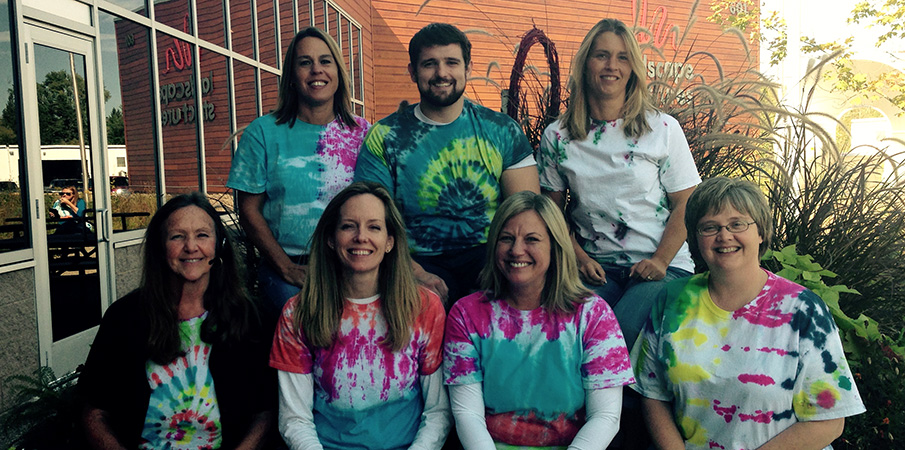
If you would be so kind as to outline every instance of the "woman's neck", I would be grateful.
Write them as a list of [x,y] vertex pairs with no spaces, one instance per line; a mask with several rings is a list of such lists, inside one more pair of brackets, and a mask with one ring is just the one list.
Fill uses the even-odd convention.
[[509,293],[505,298],[506,302],[515,309],[527,311],[533,310],[541,306],[541,299],[542,289],[518,290],[520,289],[511,289]]
[[591,118],[598,121],[611,121],[616,120],[622,117],[624,103],[624,99],[618,98],[614,98],[610,99],[589,99],[588,104],[588,113]]
[[332,102],[328,102],[320,105],[313,105],[304,103],[300,103],[297,118],[307,123],[315,125],[327,125],[335,119]]
[[765,285],[768,277],[765,271],[757,267],[757,274],[752,275],[751,270],[730,272],[718,271],[711,271],[709,276],[708,291],[713,302],[722,309],[728,311],[735,311],[743,307],[757,297]]
[[205,282],[187,282],[183,283],[181,290],[178,308],[178,315],[181,320],[185,320],[197,317],[205,311],[204,304],[204,295],[207,289],[207,283],[205,279]]
[[342,291],[344,297],[358,299],[367,298],[378,294],[378,284],[377,273],[372,274],[358,274],[346,275]]

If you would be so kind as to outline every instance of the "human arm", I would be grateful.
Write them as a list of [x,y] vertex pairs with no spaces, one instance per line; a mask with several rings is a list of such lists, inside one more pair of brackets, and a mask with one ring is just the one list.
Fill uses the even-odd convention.
[[486,425],[485,410],[482,387],[482,382],[462,385],[449,385],[449,392],[451,407],[456,426],[456,431],[464,450],[493,450],[495,446]]
[[837,419],[797,422],[780,433],[758,448],[758,450],[820,450],[831,444],[837,438],[841,435],[844,428],[844,418]]
[[448,304],[448,288],[444,280],[437,275],[426,271],[421,265],[414,261],[412,261],[412,267],[415,278],[418,282],[438,295],[444,304]]
[[318,438],[313,420],[314,383],[312,374],[301,374],[288,372],[280,370],[278,374],[279,388],[279,402],[278,427],[281,435],[289,447],[294,450],[319,450],[323,448]]
[[531,166],[507,169],[502,172],[500,180],[503,196],[505,198],[515,193],[527,190],[536,193],[540,193],[539,179],[536,165],[529,165]]
[[[583,281],[596,285],[602,285],[606,283],[605,271],[599,263],[588,255],[580,246],[573,232],[570,236],[571,243],[576,256],[580,275]],[[544,190],[544,194],[554,201],[560,209],[565,215],[566,199],[565,192]]]
[[666,274],[666,270],[687,238],[687,232],[684,221],[685,211],[687,201],[695,187],[690,188],[667,194],[670,206],[670,215],[659,244],[651,258],[642,260],[632,266],[629,275],[636,278],[650,280],[662,280]]
[[273,415],[272,411],[263,411],[258,413],[253,417],[245,436],[240,443],[236,446],[236,450],[253,450],[262,449],[267,441],[267,431],[271,428],[273,420]]
[[684,450],[685,446],[684,441],[673,418],[669,403],[654,399],[648,398],[642,398],[642,411],[646,425],[656,448],[659,450]]
[[617,386],[604,389],[585,389],[586,422],[582,426],[567,450],[589,450],[596,449],[601,450],[606,449],[619,430],[623,387]]
[[238,195],[240,218],[240,223],[249,239],[261,253],[265,262],[275,269],[282,277],[287,282],[300,287],[304,282],[307,266],[295,264],[285,252],[276,240],[262,213],[263,204],[265,199],[265,193],[253,194],[239,190]]
[[419,376],[419,381],[421,388],[424,405],[421,417],[421,423],[412,444],[409,448],[413,450],[428,450],[441,448],[448,434],[451,423],[451,413],[447,393],[442,381],[442,371],[438,370],[432,374]]
[[110,424],[108,412],[92,406],[87,406],[83,409],[82,416],[82,423],[85,429],[87,441],[91,449],[102,450],[113,450],[118,449],[125,450],[126,448],[119,440],[114,433]]

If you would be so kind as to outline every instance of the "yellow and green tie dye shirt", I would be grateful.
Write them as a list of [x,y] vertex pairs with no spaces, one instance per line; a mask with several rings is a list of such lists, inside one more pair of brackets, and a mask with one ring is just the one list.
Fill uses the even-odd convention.
[[679,429],[686,442],[686,449],[755,449],[798,421],[827,420],[855,415],[865,411],[843,352],[835,323],[825,303],[815,293],[767,271],[768,279],[760,294],[745,306],[733,312],[722,310],[713,303],[708,291],[708,273],[674,281],[668,285],[655,305],[644,331],[631,353],[637,382],[632,388],[646,397],[671,403]]

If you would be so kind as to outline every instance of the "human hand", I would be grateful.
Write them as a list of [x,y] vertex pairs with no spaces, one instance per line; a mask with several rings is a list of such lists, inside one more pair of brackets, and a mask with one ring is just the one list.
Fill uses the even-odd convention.
[[584,257],[578,256],[578,266],[580,275],[582,280],[589,284],[596,285],[602,285],[606,284],[606,275],[604,270],[600,264],[595,260],[585,255]]
[[307,271],[307,265],[299,265],[290,262],[288,265],[280,268],[280,272],[283,279],[287,282],[293,285],[301,288],[304,284]]
[[668,265],[655,258],[651,258],[649,259],[644,259],[633,265],[630,270],[629,276],[633,278],[649,281],[658,281],[663,279],[666,275],[666,270]]
[[414,275],[418,282],[434,292],[439,296],[444,305],[447,305],[448,300],[448,288],[444,280],[440,277],[423,269],[420,265],[416,264],[414,266]]

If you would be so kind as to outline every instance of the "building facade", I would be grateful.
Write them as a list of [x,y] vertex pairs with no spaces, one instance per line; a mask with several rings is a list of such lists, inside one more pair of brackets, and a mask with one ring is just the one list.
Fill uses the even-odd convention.
[[[295,32],[309,24],[326,30],[338,41],[351,72],[354,111],[372,122],[394,111],[401,101],[417,102],[418,93],[407,72],[407,42],[418,29],[431,22],[451,22],[468,33],[473,43],[473,68],[466,96],[493,109],[501,109],[521,37],[537,26],[556,45],[562,82],[567,81],[571,58],[588,29],[601,18],[615,17],[648,30],[638,35],[644,41],[647,74],[650,80],[672,84],[692,83],[756,66],[737,37],[706,21],[710,11],[691,0],[540,1],[361,0],[0,0],[0,61],[0,94],[6,94],[0,121],[0,145],[7,153],[0,205],[0,408],[8,403],[7,376],[31,373],[40,366],[50,366],[59,375],[73,370],[83,362],[104,310],[117,298],[139,286],[141,241],[149,217],[169,196],[196,190],[206,192],[226,210],[232,207],[232,194],[225,186],[235,144],[245,124],[276,107],[282,57]],[[59,194],[53,179],[71,181],[86,202],[92,227],[76,237],[59,235],[46,213]],[[524,70],[532,74],[536,91],[543,92],[553,71],[540,45],[528,51]],[[110,175],[129,177],[126,189]],[[66,158],[53,149],[66,147]]]

